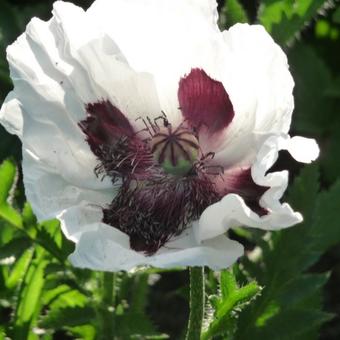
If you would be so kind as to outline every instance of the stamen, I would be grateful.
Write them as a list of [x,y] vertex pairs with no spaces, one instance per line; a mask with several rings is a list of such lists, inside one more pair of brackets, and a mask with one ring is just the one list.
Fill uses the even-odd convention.
[[179,235],[192,221],[197,219],[208,206],[218,201],[219,197],[214,188],[213,184],[205,175],[199,174],[199,175],[176,178],[172,176],[161,176],[152,178],[146,181],[129,181],[124,183],[120,192],[107,209],[104,209],[104,222],[121,230],[130,236],[130,243],[132,248],[137,251],[143,251],[148,255],[152,255],[174,235]]

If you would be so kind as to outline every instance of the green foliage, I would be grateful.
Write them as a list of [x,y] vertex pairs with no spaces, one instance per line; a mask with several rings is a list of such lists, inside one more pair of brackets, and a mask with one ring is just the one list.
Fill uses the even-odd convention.
[[62,308],[64,307],[56,308],[51,310],[46,317],[45,316],[40,324],[43,328],[51,329],[62,329],[65,327],[71,327],[89,324],[94,320],[96,316],[95,311],[92,307],[88,306],[84,306],[80,307],[77,306],[73,307],[68,307]]
[[309,334],[310,338],[315,338],[320,325],[331,318],[331,314],[321,311],[322,301],[322,288],[328,278],[328,274],[305,274],[306,270],[318,261],[321,255],[333,245],[340,241],[340,232],[337,208],[340,196],[340,182],[336,183],[330,190],[319,193],[319,172],[317,166],[310,166],[305,168],[291,187],[289,195],[292,205],[304,214],[305,218],[304,223],[291,229],[273,233],[270,238],[265,241],[269,243],[269,247],[262,247],[263,253],[254,266],[245,260],[244,266],[247,271],[248,267],[264,287],[263,292],[257,300],[257,303],[250,306],[240,316],[238,324],[237,339],[244,339],[250,336],[254,339],[263,339],[272,338],[279,333],[278,339],[303,339],[305,335]]
[[294,126],[299,133],[308,134],[321,134],[327,131],[329,123],[335,112],[333,103],[327,94],[327,90],[331,87],[332,81],[331,73],[324,61],[317,55],[314,49],[306,45],[298,44],[289,53],[290,66],[295,75],[294,79],[296,83],[296,97],[295,95],[296,106],[294,120]]
[[220,275],[220,296],[214,295],[210,296],[210,300],[213,310],[213,317],[208,324],[207,329],[203,332],[202,337],[203,340],[210,339],[214,336],[221,335],[226,335],[227,337],[231,337],[235,329],[236,316],[244,306],[250,303],[261,290],[259,286],[255,282],[251,282],[242,287],[238,287],[234,274],[227,270],[223,270]]
[[277,1],[269,0],[265,0],[261,2],[259,13],[259,20],[273,36],[275,40],[281,44],[287,44],[319,13],[323,9],[330,5],[330,1],[326,0],[281,0]]
[[229,27],[237,23],[245,23],[249,22],[248,16],[245,10],[239,0],[226,0],[225,4],[220,13],[219,22],[219,26],[224,29],[225,28]]
[[16,174],[17,172],[14,163],[8,160],[1,164],[0,169],[0,181],[1,185],[0,188],[0,217],[1,217],[8,222],[17,227],[20,228],[22,227],[22,222],[21,217],[16,210],[11,207],[10,201],[13,200],[13,194],[12,190],[16,180]]

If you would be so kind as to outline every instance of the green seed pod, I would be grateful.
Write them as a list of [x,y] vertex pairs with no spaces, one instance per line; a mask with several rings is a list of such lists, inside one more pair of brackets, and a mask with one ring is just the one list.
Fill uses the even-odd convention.
[[192,168],[199,155],[199,144],[197,139],[187,128],[178,128],[173,131],[170,125],[169,127],[162,128],[157,134],[153,136],[151,143],[151,148],[155,159],[167,173],[177,176],[185,176]]

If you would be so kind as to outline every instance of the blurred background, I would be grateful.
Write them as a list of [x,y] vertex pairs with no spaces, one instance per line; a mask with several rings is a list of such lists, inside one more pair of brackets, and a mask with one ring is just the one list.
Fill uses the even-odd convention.
[[[220,27],[224,29],[238,22],[261,23],[286,52],[295,82],[295,112],[293,118],[292,135],[296,134],[317,139],[321,148],[321,156],[317,163],[302,169],[283,152],[276,168],[289,168],[291,185],[286,197],[296,210],[302,211],[305,217],[304,223],[291,229],[269,234],[254,230],[233,230],[229,235],[246,245],[247,253],[231,271],[240,286],[255,280],[262,288],[262,294],[233,310],[226,325],[229,330],[216,335],[216,339],[314,339],[333,340],[340,339],[340,78],[340,2],[320,0],[253,0],[219,0]],[[0,339],[81,339],[110,338],[99,321],[106,316],[105,303],[116,306],[111,312],[115,329],[111,330],[117,339],[178,339],[183,336],[188,316],[188,275],[185,269],[180,268],[170,271],[147,270],[133,274],[118,273],[114,277],[113,297],[106,302],[103,290],[104,274],[75,269],[66,261],[74,246],[64,238],[56,221],[38,224],[29,206],[25,201],[20,169],[21,149],[19,139],[10,135],[0,125],[0,160],[2,164],[0,170]],[[53,0],[0,1],[0,105],[11,88],[5,49],[23,32],[28,21],[34,16],[44,19],[50,19]],[[217,274],[207,270],[207,295],[218,294],[220,281]],[[92,1],[72,1],[86,9]],[[213,315],[213,303],[209,306]]]

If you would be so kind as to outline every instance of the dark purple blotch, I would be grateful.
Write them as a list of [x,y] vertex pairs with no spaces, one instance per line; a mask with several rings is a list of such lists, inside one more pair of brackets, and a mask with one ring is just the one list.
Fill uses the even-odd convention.
[[124,136],[128,137],[133,135],[134,131],[130,123],[123,113],[108,100],[102,100],[95,103],[90,103],[86,105],[87,118],[78,124],[82,130],[86,135],[86,139],[92,151],[97,157],[101,157],[101,150],[104,145],[112,145],[120,138]]
[[201,69],[196,68],[191,70],[191,72],[179,81],[178,98],[181,110],[185,120],[195,129],[206,128],[209,134],[214,134],[226,129],[233,119],[234,115],[234,110],[228,94],[225,89],[222,83],[209,77],[205,71]]

